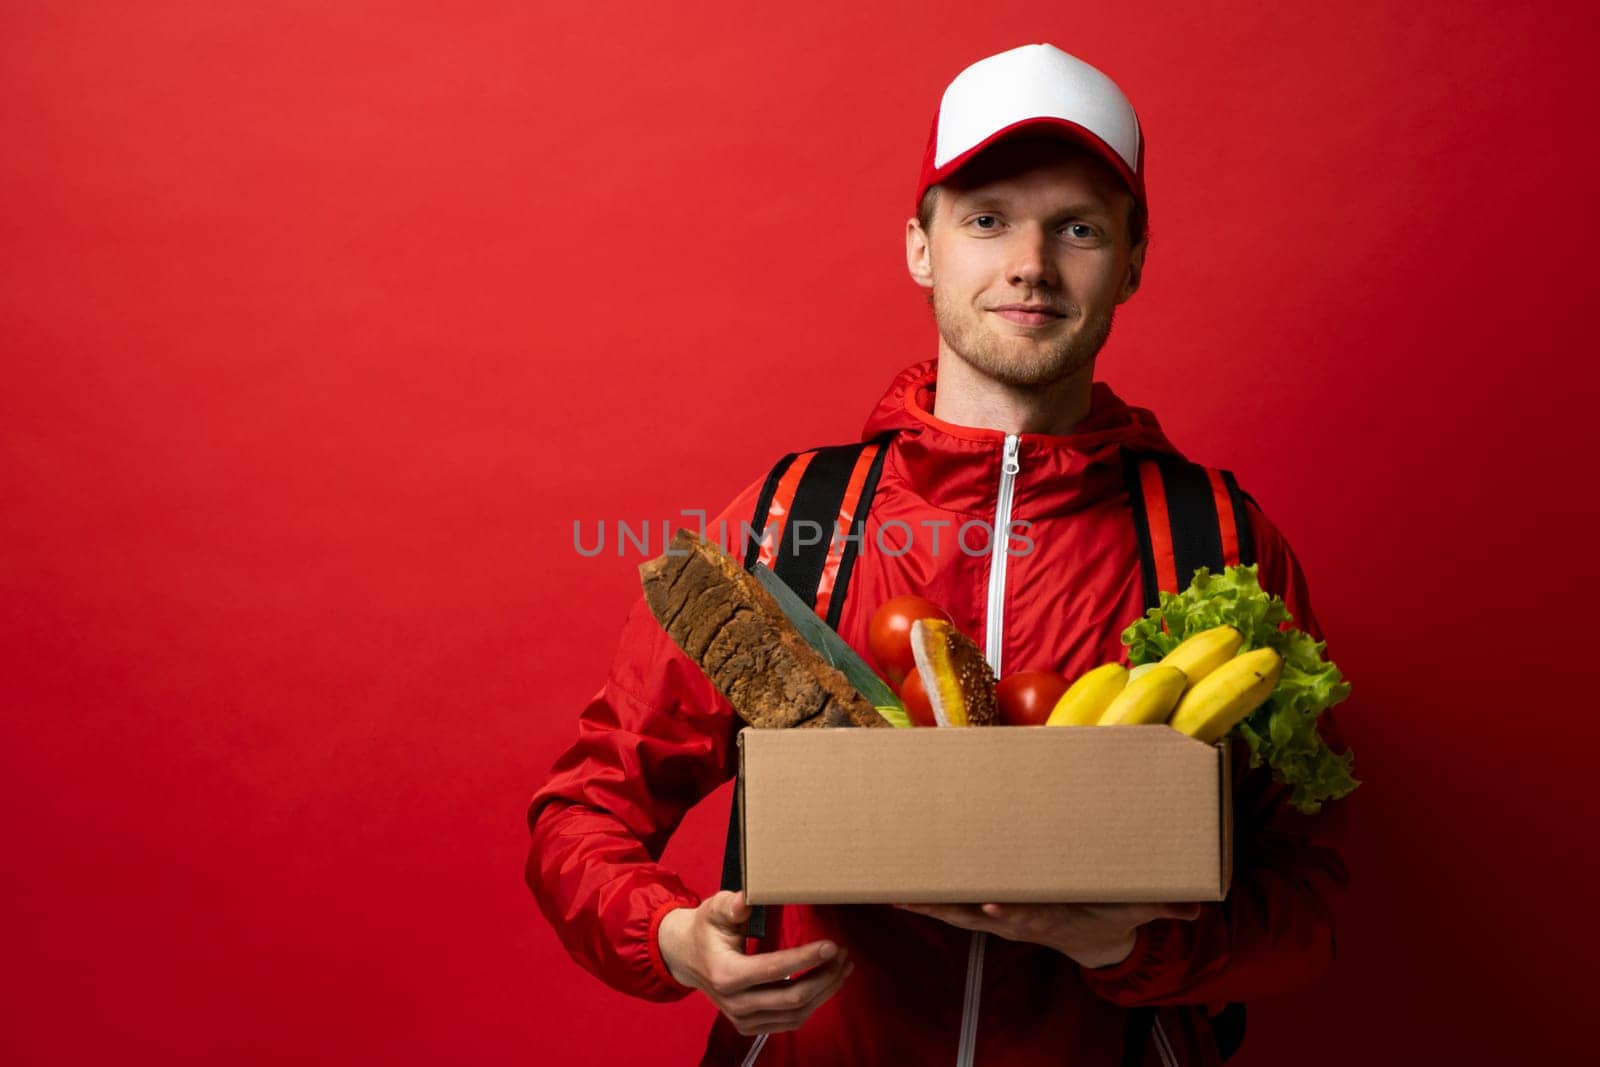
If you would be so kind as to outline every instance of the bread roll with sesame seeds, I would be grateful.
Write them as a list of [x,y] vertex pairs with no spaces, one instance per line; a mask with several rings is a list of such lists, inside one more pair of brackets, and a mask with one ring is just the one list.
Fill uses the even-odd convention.
[[999,720],[995,676],[978,646],[950,623],[939,619],[921,619],[913,623],[911,634],[912,650],[936,718],[940,726],[982,726],[995,724]]

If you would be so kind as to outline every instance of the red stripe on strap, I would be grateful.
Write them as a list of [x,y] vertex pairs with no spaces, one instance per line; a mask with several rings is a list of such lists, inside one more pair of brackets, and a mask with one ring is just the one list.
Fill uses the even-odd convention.
[[819,582],[814,608],[819,616],[826,620],[831,602],[831,598],[846,546],[845,538],[851,531],[866,479],[873,462],[882,445],[872,444],[862,450],[851,472],[840,507],[834,534]]
[[801,479],[816,452],[806,452],[798,455],[780,479],[772,497],[762,537],[758,561],[767,568],[772,568],[782,541],[788,516]]
[[1222,553],[1224,566],[1234,566],[1240,563],[1239,541],[1232,501],[1220,472],[1213,468],[1207,468],[1208,477],[1212,488],[1220,529]]
[[1164,484],[1156,461],[1145,461],[1140,464],[1140,478],[1149,528],[1158,589],[1174,593],[1178,592],[1177,577],[1170,522]]

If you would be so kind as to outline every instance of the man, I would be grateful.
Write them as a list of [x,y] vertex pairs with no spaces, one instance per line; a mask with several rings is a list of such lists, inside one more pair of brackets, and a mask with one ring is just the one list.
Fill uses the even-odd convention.
[[[612,674],[583,713],[584,728],[533,802],[529,883],[573,956],[617,989],[660,1001],[699,991],[719,1008],[704,1063],[1210,1063],[1219,1055],[1200,1005],[1241,1001],[1313,978],[1330,963],[1333,937],[1327,897],[1344,882],[1328,816],[1294,816],[1259,772],[1237,787],[1235,879],[1228,902],[1203,904],[776,907],[764,940],[746,953],[743,898],[725,891],[702,901],[656,861],[684,811],[734,774],[732,709],[661,631],[641,601],[628,619]],[[1046,44],[993,55],[960,74],[942,97],[906,238],[908,272],[928,292],[939,334],[937,359],[902,371],[867,422],[864,438],[892,433],[838,629],[859,650],[875,607],[893,595],[917,591],[945,607],[965,633],[983,635],[995,673],[1050,668],[1071,677],[1121,655],[1120,631],[1143,612],[1142,588],[1121,458],[1125,450],[1175,453],[1149,412],[1126,405],[1092,375],[1117,307],[1139,290],[1146,250],[1142,136],[1131,105],[1104,74]],[[1264,588],[1284,596],[1300,627],[1317,633],[1298,565],[1280,533],[1252,505],[1248,513]],[[954,530],[975,516],[1002,532],[1028,522],[1029,553],[955,551]],[[874,551],[876,533],[895,521],[918,533],[907,551]],[[735,528],[754,514],[758,481],[718,516]],[[1153,1019],[1129,1008],[1160,1005]]]

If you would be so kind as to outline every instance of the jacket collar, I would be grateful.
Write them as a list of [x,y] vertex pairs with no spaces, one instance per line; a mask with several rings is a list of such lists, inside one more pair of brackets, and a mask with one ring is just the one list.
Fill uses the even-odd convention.
[[[932,506],[978,518],[992,518],[996,508],[1006,434],[998,430],[955,425],[932,415],[937,379],[936,358],[907,367],[890,384],[864,426],[863,440],[894,432],[895,438],[884,471]],[[1125,404],[1104,381],[1092,384],[1090,412],[1070,435],[1021,434],[1012,513],[1014,519],[1035,519],[1080,509],[1121,490],[1123,450],[1177,454],[1151,411]]]

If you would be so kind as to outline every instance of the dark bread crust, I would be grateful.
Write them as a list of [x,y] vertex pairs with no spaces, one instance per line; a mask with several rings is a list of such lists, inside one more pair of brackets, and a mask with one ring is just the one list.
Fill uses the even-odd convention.
[[[962,725],[955,713],[957,709],[946,704],[953,700],[959,704],[960,718],[966,726],[996,725],[999,721],[996,678],[981,649],[954,625],[942,619],[921,619],[913,624],[911,635],[913,654],[926,682],[930,699],[954,725]],[[946,696],[947,682],[954,692]]]
[[738,714],[752,726],[768,728],[803,726],[890,726],[874,707],[806,642],[767,590],[718,546],[680,528],[664,554],[639,566],[646,601],[665,631],[728,700]]
[[953,630],[951,659],[961,685],[969,727],[999,724],[996,678],[982,651],[975,642],[957,630]]

